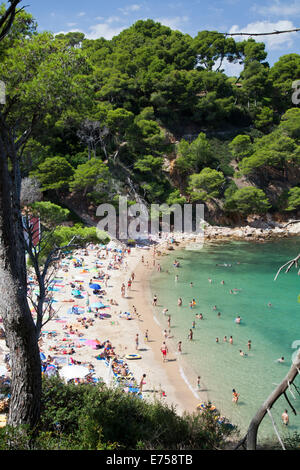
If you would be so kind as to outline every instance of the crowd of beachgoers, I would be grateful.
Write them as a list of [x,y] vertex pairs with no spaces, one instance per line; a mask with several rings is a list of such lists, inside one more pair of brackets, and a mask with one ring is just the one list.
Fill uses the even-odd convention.
[[[108,245],[90,244],[84,248],[64,253],[60,261],[56,264],[53,278],[48,280],[47,296],[46,300],[48,320],[43,326],[39,340],[42,374],[49,377],[58,375],[67,383],[80,384],[84,383],[95,384],[103,382],[110,386],[118,386],[127,393],[132,393],[142,398],[146,374],[133,372],[132,364],[142,358],[139,353],[140,330],[136,329],[132,340],[129,332],[134,331],[128,320],[139,322],[140,314],[135,307],[129,308],[128,296],[134,284],[135,276],[133,269],[150,249],[151,243],[146,243],[134,249],[135,253],[131,256],[132,248],[111,241]],[[7,405],[11,372],[10,354],[5,341],[5,332],[0,318],[0,400]],[[35,304],[39,294],[38,282],[33,270],[28,269],[28,297],[34,322],[36,319]],[[154,390],[158,397],[166,394],[161,390]],[[126,336],[125,341],[118,336],[122,331]]]
[[[124,391],[134,393],[142,397],[143,381],[137,381],[129,366],[128,362],[136,357],[133,353],[126,361],[126,354],[118,354],[115,347],[110,339],[97,337],[101,331],[101,322],[108,322],[111,327],[118,326],[122,320],[130,320],[136,317],[134,312],[128,312],[120,309],[116,294],[116,288],[112,294],[109,285],[114,272],[122,271],[123,279],[127,278],[127,286],[124,281],[120,286],[113,286],[121,290],[121,294],[124,298],[134,279],[134,273],[128,273],[128,260],[132,248],[112,243],[106,245],[98,245],[90,244],[85,248],[64,254],[61,260],[57,263],[54,276],[49,283],[47,297],[49,320],[42,329],[39,341],[42,374],[46,376],[58,375],[68,383],[88,383],[92,384],[103,382],[109,385],[113,383],[118,384]],[[4,328],[0,327],[0,340],[1,353],[0,372],[2,392],[0,396],[3,401],[9,399],[9,389],[11,369],[9,351],[6,345]],[[39,294],[38,282],[34,274],[29,272],[28,281],[28,296],[33,318],[36,319],[34,304]]]

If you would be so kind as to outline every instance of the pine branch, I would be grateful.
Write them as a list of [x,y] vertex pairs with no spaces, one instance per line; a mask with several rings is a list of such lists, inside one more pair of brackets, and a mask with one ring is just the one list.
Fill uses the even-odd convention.
[[276,31],[264,33],[248,33],[244,32],[236,33],[220,33],[223,34],[226,36],[261,36],[274,35],[288,33],[300,31],[300,28],[295,28],[295,29],[280,31]]

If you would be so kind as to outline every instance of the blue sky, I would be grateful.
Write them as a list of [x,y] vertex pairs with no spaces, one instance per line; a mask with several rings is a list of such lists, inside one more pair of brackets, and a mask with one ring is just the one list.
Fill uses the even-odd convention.
[[[203,0],[107,0],[54,0],[50,1],[32,0],[23,0],[22,5],[28,5],[26,9],[36,18],[40,30],[46,30],[54,32],[83,31],[88,38],[94,39],[102,36],[109,39],[138,20],[150,18],[195,37],[199,30],[217,30],[221,32],[268,32],[293,29],[300,26],[300,1],[290,0],[263,0],[259,1],[237,0],[212,0],[208,2]],[[278,35],[258,37],[256,40],[265,42],[270,65],[277,61],[280,56],[290,53],[300,53],[300,31],[298,32]],[[239,70],[233,65],[226,68],[226,72],[234,74]]]

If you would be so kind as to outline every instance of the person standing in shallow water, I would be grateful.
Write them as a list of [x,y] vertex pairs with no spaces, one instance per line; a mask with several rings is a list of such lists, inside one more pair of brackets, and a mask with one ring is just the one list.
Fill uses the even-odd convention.
[[282,416],[281,416],[283,424],[286,426],[289,424],[289,419],[288,412],[286,409],[282,414]]
[[168,349],[166,343],[167,342],[163,342],[161,349],[162,354],[163,362],[166,362],[167,358]]
[[200,384],[201,377],[199,375],[197,378],[197,387],[199,391],[201,387]]
[[233,389],[232,392],[232,400],[236,405],[238,402],[240,394],[237,393],[235,389]]

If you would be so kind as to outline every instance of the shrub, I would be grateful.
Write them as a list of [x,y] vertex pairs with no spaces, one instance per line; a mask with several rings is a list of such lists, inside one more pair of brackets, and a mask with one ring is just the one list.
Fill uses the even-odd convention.
[[216,414],[206,410],[201,413],[178,415],[174,407],[170,407],[157,399],[153,404],[139,398],[125,393],[119,389],[109,389],[103,384],[93,385],[66,385],[56,378],[45,379],[43,383],[42,412],[38,435],[37,446],[45,445],[54,446],[60,442],[60,448],[95,450],[101,448],[110,448],[130,450],[139,449],[182,450],[222,448],[225,444],[226,438],[232,435],[234,430],[225,420],[223,424],[216,419]]

